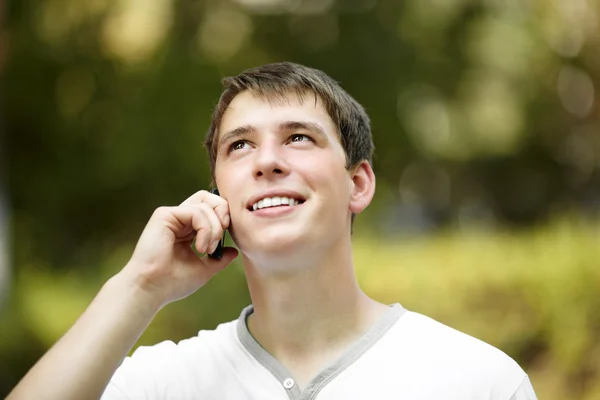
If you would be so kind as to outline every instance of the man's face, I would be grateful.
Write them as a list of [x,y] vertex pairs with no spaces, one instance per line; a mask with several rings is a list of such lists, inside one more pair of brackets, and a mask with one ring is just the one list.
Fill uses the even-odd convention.
[[283,255],[326,248],[345,234],[349,234],[351,213],[349,207],[352,179],[345,167],[346,157],[338,136],[337,128],[320,101],[315,102],[313,96],[308,96],[301,102],[296,94],[290,93],[286,100],[273,104],[267,99],[256,97],[248,90],[236,96],[224,114],[218,131],[215,179],[221,195],[228,200],[232,224],[231,229],[234,240],[245,255],[251,258],[272,255]]

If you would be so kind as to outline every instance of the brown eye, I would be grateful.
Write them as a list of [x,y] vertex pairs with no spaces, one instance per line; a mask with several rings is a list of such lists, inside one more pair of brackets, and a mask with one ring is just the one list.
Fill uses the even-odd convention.
[[291,142],[297,142],[306,141],[310,141],[311,139],[307,135],[301,134],[294,134],[291,138]]
[[245,145],[247,145],[248,144],[244,141],[236,141],[238,142],[234,142],[230,147],[230,151],[239,150],[243,149]]

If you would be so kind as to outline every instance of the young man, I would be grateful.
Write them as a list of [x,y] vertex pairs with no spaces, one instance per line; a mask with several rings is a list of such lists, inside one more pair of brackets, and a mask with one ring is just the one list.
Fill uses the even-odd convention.
[[[294,399],[461,399],[528,400],[536,398],[526,374],[515,362],[499,350],[419,314],[405,310],[400,304],[383,305],[367,297],[356,284],[351,251],[352,218],[368,206],[375,191],[375,178],[371,167],[372,143],[369,120],[362,107],[323,72],[288,62],[262,66],[224,80],[225,90],[214,113],[207,140],[213,177],[222,197],[201,190],[176,207],[161,207],[153,214],[141,236],[131,259],[121,272],[108,281],[77,323],[32,369],[12,393],[10,399]],[[221,259],[197,256],[190,246],[202,253],[213,253],[226,228],[241,252],[252,301],[240,318],[177,344],[167,342],[139,349],[129,358],[124,358],[152,318],[164,305],[192,294],[239,254],[235,248],[225,248]]]

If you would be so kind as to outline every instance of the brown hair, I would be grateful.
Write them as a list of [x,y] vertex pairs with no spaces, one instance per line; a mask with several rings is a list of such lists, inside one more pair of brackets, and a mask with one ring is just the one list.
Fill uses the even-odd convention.
[[224,114],[232,100],[240,93],[247,90],[258,96],[267,98],[273,102],[285,101],[287,94],[291,91],[296,93],[301,101],[310,93],[314,94],[316,100],[321,98],[328,113],[338,128],[341,143],[346,155],[346,168],[350,169],[365,159],[371,164],[374,147],[372,139],[369,118],[362,106],[354,99],[335,81],[322,71],[290,62],[281,62],[262,66],[247,70],[236,76],[224,78],[222,82],[224,90],[213,113],[209,130],[204,143],[208,150],[211,173],[214,178],[214,170],[216,161],[218,129]]

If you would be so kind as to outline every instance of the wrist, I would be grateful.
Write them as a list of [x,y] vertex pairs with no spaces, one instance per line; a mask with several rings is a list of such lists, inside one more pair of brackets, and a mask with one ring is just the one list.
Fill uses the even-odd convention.
[[117,296],[121,297],[127,308],[130,308],[141,316],[152,318],[162,308],[164,304],[161,298],[154,293],[146,283],[143,278],[132,274],[125,267],[123,270],[108,280],[105,286],[113,290]]

